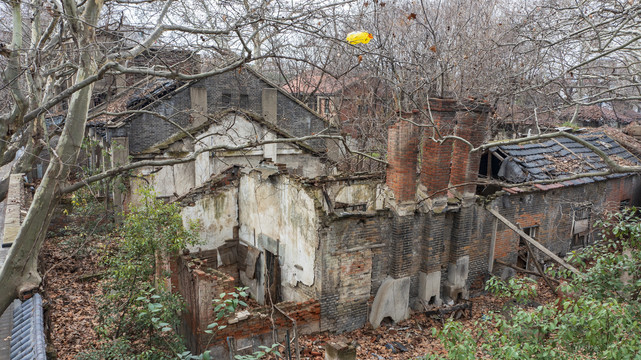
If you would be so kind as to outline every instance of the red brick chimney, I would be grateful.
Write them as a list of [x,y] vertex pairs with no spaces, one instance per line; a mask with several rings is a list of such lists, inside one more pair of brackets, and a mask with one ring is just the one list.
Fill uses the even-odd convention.
[[[417,187],[417,164],[418,156],[419,136],[418,127],[407,121],[400,120],[388,128],[388,151],[387,160],[389,164],[387,168],[386,184],[393,192],[397,201],[401,202],[414,201]],[[415,121],[415,116],[412,116],[412,121]],[[404,114],[401,116],[408,116],[408,114]]]
[[431,98],[429,101],[429,111],[433,121],[433,125],[439,130],[438,134],[433,127],[427,127],[423,128],[423,138],[421,164],[421,175],[420,180],[421,184],[425,186],[428,196],[434,195],[446,197],[449,184],[451,170],[453,141],[448,139],[440,143],[434,140],[448,135],[452,135],[454,131],[456,111],[456,100],[452,99],[445,99]]
[[[468,141],[475,147],[480,146],[483,142],[487,133],[488,125],[487,121],[490,108],[491,107],[483,103],[476,102],[466,104],[460,108],[458,115],[456,129],[456,135]],[[474,183],[477,179],[481,156],[480,152],[470,153],[470,146],[461,141],[454,141],[452,160],[452,169],[450,177],[450,184],[453,186],[469,183]],[[463,186],[455,187],[454,190],[465,197],[475,195],[476,187],[475,183]]]

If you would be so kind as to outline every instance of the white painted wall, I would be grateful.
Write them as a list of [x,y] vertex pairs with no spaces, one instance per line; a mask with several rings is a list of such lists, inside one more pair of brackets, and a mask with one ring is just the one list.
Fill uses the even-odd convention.
[[262,179],[260,171],[253,171],[249,174],[241,177],[239,188],[239,222],[240,226],[239,235],[242,240],[250,244],[255,244],[259,249],[264,250],[266,237],[278,241],[280,246],[278,250],[281,268],[282,294],[285,301],[300,300],[300,294],[291,289],[299,283],[309,286],[313,286],[315,281],[314,274],[314,265],[319,241],[318,236],[319,221],[315,209],[315,201],[299,184],[285,176],[277,176],[267,179]]
[[185,226],[187,227],[190,221],[198,220],[200,224],[200,237],[201,243],[191,248],[205,250],[215,249],[224,244],[225,240],[232,239],[234,226],[237,226],[238,212],[237,200],[238,190],[236,186],[230,186],[222,189],[214,193],[204,195],[199,199],[195,201],[193,206],[187,206],[182,209],[181,214]]
[[375,184],[362,184],[342,185],[338,184],[330,187],[330,197],[333,197],[335,202],[339,202],[353,205],[366,203],[368,209],[374,208],[376,197],[376,188]]

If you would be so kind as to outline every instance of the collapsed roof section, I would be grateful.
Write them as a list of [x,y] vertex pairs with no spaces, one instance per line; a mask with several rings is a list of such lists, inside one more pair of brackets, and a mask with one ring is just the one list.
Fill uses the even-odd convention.
[[[481,172],[510,183],[519,184],[534,181],[558,180],[552,185],[535,184],[540,190],[583,184],[626,176],[627,174],[617,173],[601,176],[591,176],[587,174],[608,171],[608,166],[598,154],[586,146],[568,137],[560,136],[549,140],[510,145],[500,145],[489,149],[491,161],[485,160],[486,169],[481,166]],[[636,166],[641,165],[641,161],[636,157],[603,132],[587,133],[576,136],[604,152],[610,159],[622,166]],[[571,179],[577,175],[587,175],[589,176]]]

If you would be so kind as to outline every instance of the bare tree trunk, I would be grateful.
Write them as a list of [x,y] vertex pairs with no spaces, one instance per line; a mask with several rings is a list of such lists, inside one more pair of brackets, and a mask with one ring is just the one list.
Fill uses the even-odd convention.
[[[52,156],[42,181],[36,192],[32,203],[0,273],[0,282],[3,286],[3,290],[0,294],[0,312],[4,311],[16,297],[32,292],[40,286],[41,278],[37,270],[37,262],[38,254],[42,246],[51,217],[60,197],[59,191],[65,183],[71,167],[76,161],[83,140],[85,127],[93,86],[90,85],[73,94],[70,99],[65,125],[58,144]],[[88,0],[82,18],[69,19],[78,37],[79,44],[85,49],[82,53],[75,83],[79,83],[96,72],[96,67],[92,59],[94,30],[103,2],[99,0]],[[69,0],[63,3],[69,17],[77,13],[74,1]]]
[[15,126],[16,121],[20,123],[27,109],[27,102],[21,90],[17,80],[21,73],[20,58],[19,52],[22,47],[22,18],[20,1],[14,0],[9,2],[12,7],[13,32],[11,48],[9,54],[6,69],[2,72],[4,81],[8,86],[11,91],[12,96],[15,103],[11,113],[8,118],[0,119],[0,153],[4,153],[7,144],[9,139],[7,135],[10,128]]

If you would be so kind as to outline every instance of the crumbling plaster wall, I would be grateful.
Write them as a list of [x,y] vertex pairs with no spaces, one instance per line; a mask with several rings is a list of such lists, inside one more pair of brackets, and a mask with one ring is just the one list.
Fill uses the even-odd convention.
[[[371,211],[377,209],[377,205],[376,200],[379,195],[377,183],[370,180],[369,182],[357,183],[336,182],[327,186],[327,192],[331,199],[336,203],[341,203],[349,205],[365,205],[365,210]],[[383,206],[379,204],[379,211]]]
[[[136,176],[146,178],[155,189],[157,196],[173,199],[186,194],[192,189],[201,185],[208,180],[212,175],[220,173],[232,164],[240,165],[250,168],[257,167],[264,158],[265,151],[261,148],[236,151],[217,151],[214,155],[207,152],[200,154],[195,161],[157,168],[147,167],[135,171]],[[196,136],[197,141],[195,145],[191,139],[185,138],[165,147],[155,159],[164,159],[184,156],[195,150],[215,146],[240,146],[264,137],[268,133],[274,135],[263,126],[249,120],[245,116],[230,113]],[[278,161],[286,164],[295,174],[307,177],[315,177],[325,173],[326,167],[321,158],[312,155],[290,144],[284,144],[278,151]],[[136,190],[144,180],[133,178],[130,185],[132,190],[131,199],[135,204],[139,199]]]
[[142,167],[133,171],[134,176],[129,178],[129,190],[127,194],[127,203],[136,204],[141,200],[139,192],[140,187],[148,184],[152,186],[158,197],[167,198],[172,200],[190,191],[195,186],[194,169],[194,162],[173,165],[156,168],[152,167]]
[[[594,212],[618,209],[620,201],[630,199],[632,204],[638,202],[639,175],[578,186],[568,186],[553,190],[499,195],[493,199],[474,198],[435,212],[421,208],[401,214],[386,206],[378,181],[298,179],[273,168],[245,169],[238,182],[238,188],[231,186],[222,194],[215,192],[195,201],[183,211],[184,217],[213,218],[206,224],[211,246],[215,247],[233,236],[233,227],[238,224],[240,242],[264,251],[279,255],[283,301],[319,300],[321,310],[321,330],[344,332],[362,327],[367,321],[373,298],[386,278],[409,279],[409,305],[417,308],[417,298],[436,295],[438,285],[442,290],[450,279],[451,265],[465,262],[467,278],[463,280],[467,289],[481,289],[495,258],[515,263],[519,236],[499,222],[486,210],[487,206],[495,208],[509,220],[523,228],[537,226],[537,240],[554,252],[563,255],[570,249],[573,210],[580,203],[590,203]],[[248,285],[256,290],[264,285],[264,277]],[[360,206],[350,208],[332,209],[331,203]],[[494,272],[501,271],[500,266],[493,266]],[[421,296],[421,277],[424,283]]]
[[190,221],[194,220],[198,220],[200,227],[199,235],[201,242],[192,248],[199,248],[203,250],[212,250],[224,245],[225,240],[233,239],[234,235],[234,229],[238,224],[238,187],[234,185],[224,187],[203,196],[197,196],[186,206],[182,208],[181,215],[185,226],[188,226]]
[[284,301],[302,301],[307,296],[297,288],[302,286],[313,287],[318,285],[314,269],[319,240],[318,234],[319,222],[317,211],[317,202],[312,191],[308,192],[301,184],[284,175],[273,174],[269,177],[260,171],[253,171],[241,177],[239,187],[239,236],[241,240],[264,251],[264,249],[280,257],[282,294]]

